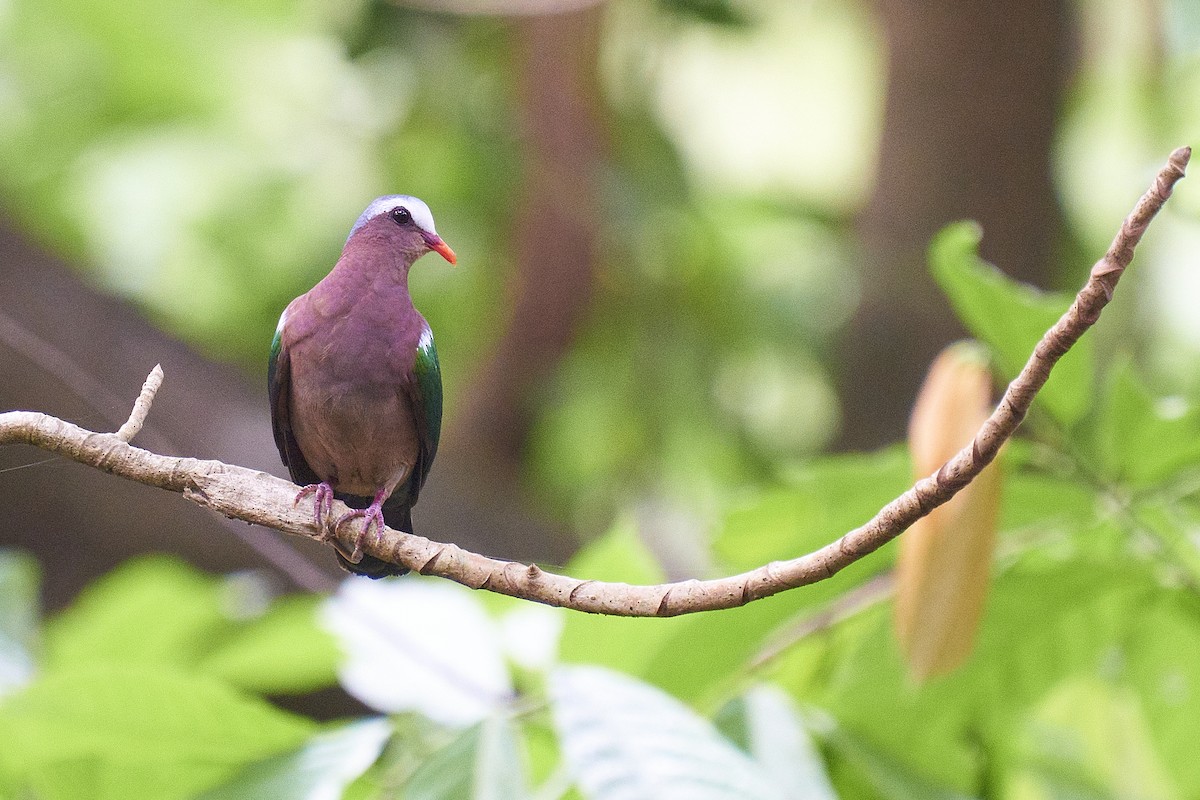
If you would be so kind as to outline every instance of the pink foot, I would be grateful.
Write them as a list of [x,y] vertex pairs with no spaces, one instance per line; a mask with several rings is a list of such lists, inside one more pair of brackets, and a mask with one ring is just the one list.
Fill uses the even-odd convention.
[[332,505],[334,501],[334,492],[332,487],[327,481],[316,484],[311,484],[302,488],[293,501],[293,505],[298,504],[301,500],[310,495],[314,495],[314,521],[317,526],[322,528],[324,533],[323,539],[327,541],[336,530],[336,525],[330,528],[328,524],[328,518],[332,511]]
[[350,554],[342,553],[350,563],[357,564],[361,562],[364,554],[364,545],[374,525],[377,539],[386,525],[382,512],[382,504],[387,498],[387,493],[382,490],[375,494],[372,504],[365,509],[354,509],[340,516],[333,524],[333,532],[337,531],[343,523],[356,518],[364,518],[364,523],[361,529],[354,537],[354,548]]

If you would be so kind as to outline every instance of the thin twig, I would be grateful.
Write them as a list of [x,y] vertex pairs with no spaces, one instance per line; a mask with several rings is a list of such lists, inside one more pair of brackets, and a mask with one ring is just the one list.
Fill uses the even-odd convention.
[[149,412],[155,396],[164,379],[164,374],[161,364],[156,364],[144,383],[128,419],[115,434],[122,441],[129,442],[141,429]]
[[825,606],[806,616],[773,635],[747,665],[747,669],[753,672],[761,669],[788,651],[799,642],[813,635],[829,629],[864,611],[877,605],[892,596],[895,588],[894,574],[890,571],[875,576],[864,583],[836,597]]
[[[125,407],[127,399],[117,394],[81,364],[51,342],[40,336],[0,308],[0,345],[5,346],[60,383],[68,391],[111,425],[119,426],[127,419],[117,410]],[[174,450],[173,443],[152,424],[147,427],[142,439],[144,444],[157,450]]]
[[[367,553],[425,574],[448,578],[467,586],[587,612],[626,616],[668,616],[734,607],[827,578],[895,538],[917,520],[950,499],[990,463],[1021,422],[1055,364],[1101,315],[1147,226],[1184,174],[1191,148],[1176,150],[1124,223],[1105,256],[1096,264],[1069,310],[1048,331],[972,442],[934,473],[885,506],[872,520],[815,552],[787,561],[770,563],[746,573],[713,580],[642,586],[577,579],[546,572],[536,566],[496,560],[389,528],[366,544]],[[295,507],[296,486],[267,474],[219,462],[161,456],[132,446],[112,434],[95,433],[35,411],[0,414],[0,443],[28,443],[127,478],[174,491],[227,516],[318,539],[324,537],[308,509]],[[347,524],[339,532],[348,548],[354,533]],[[335,516],[349,510],[335,503]]]

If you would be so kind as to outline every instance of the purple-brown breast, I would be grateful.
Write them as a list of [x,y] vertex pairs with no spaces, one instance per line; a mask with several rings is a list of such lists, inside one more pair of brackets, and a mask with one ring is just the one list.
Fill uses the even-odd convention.
[[407,273],[412,259],[387,226],[396,227],[389,219],[372,220],[351,239],[333,272],[289,306],[282,336],[291,361],[290,419],[295,439],[312,471],[339,491],[369,497],[382,490],[388,495],[410,474],[419,453],[417,422],[405,388],[411,380],[418,342],[427,324],[413,305],[407,289]]

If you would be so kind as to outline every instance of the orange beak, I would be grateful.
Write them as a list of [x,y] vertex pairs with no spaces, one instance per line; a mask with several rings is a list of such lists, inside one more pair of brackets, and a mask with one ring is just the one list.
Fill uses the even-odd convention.
[[425,239],[429,247],[434,251],[438,253],[447,261],[452,265],[456,264],[457,258],[454,252],[439,236],[432,234],[426,234]]

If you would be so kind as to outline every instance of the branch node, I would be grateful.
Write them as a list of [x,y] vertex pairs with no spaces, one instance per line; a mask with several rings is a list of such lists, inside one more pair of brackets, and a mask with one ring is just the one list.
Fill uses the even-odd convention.
[[944,464],[934,476],[921,479],[912,488],[918,508],[920,517],[926,516],[938,505],[934,497],[940,490],[940,479],[943,471],[949,464]]
[[426,575],[435,570],[443,554],[450,546],[449,544],[439,544],[435,549],[433,554],[422,565],[418,571],[421,575]]
[[184,497],[200,505],[207,507],[211,505],[209,496],[205,490],[197,484],[189,482],[184,488],[182,493]]
[[572,604],[576,602],[578,593],[586,587],[597,582],[590,579],[578,582],[573,588],[572,588],[568,596],[568,604]]
[[753,600],[751,589],[751,579],[749,578],[743,581],[738,606],[744,606]]
[[657,604],[655,616],[661,617],[672,616],[668,612],[670,604],[670,600],[674,587],[669,586],[663,594],[658,605]]

